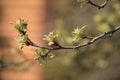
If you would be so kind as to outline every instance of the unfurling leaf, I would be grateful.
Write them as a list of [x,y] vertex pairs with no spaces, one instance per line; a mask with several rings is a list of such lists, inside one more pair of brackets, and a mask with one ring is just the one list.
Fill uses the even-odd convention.
[[26,35],[24,36],[15,38],[15,40],[21,44],[26,44],[26,43],[28,39],[28,35]]
[[51,45],[50,46],[54,44],[54,42],[52,41],[47,43],[49,44],[47,45]]
[[55,32],[51,32],[47,35],[44,35],[44,36],[43,40],[47,41],[49,46],[53,45],[55,40],[56,40],[56,37],[57,39],[59,35],[54,33]]
[[48,53],[46,57],[46,55],[42,56],[38,56],[40,57],[37,59],[40,65],[41,64],[46,64],[47,62],[55,57],[55,54],[51,53],[49,53],[49,55]]
[[84,28],[87,26],[84,26],[80,28],[78,27],[75,29],[74,30],[72,33],[73,35],[73,42],[76,43],[83,34]]
[[18,31],[20,35],[21,33],[21,36],[25,35],[27,30],[28,21],[25,21],[24,19],[21,19],[17,20],[15,25],[14,26]]
[[46,49],[42,48],[37,48],[35,51],[37,55],[46,55],[44,54],[48,51]]
[[24,45],[22,44],[20,44],[18,48],[20,51],[23,49]]
[[39,59],[38,61],[40,65],[45,64],[46,64],[48,60],[46,59],[48,58],[43,58],[45,59]]
[[23,36],[23,41],[21,42],[25,44],[26,43],[28,39],[28,35],[24,35],[26,36]]
[[53,59],[55,56],[55,54],[51,53],[48,54],[48,59]]
[[54,58],[55,56],[55,54],[51,53],[49,53],[49,51],[43,48],[37,48],[35,51],[37,55],[36,56],[35,61],[36,59],[39,63],[40,64],[44,64],[48,62],[49,60]]
[[20,20],[16,21],[16,25],[19,25],[21,29],[27,29],[28,21],[26,21],[23,19],[18,19]]

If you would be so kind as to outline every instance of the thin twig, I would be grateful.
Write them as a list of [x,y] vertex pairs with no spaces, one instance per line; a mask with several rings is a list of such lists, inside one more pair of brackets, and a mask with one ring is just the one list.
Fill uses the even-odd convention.
[[82,39],[93,39],[95,37],[84,35],[82,35]]
[[104,8],[107,4],[109,0],[106,0],[103,4],[99,5],[95,3],[90,0],[88,0],[88,2],[87,3],[93,6],[98,8],[99,9]]
[[28,43],[30,44],[26,46],[32,46],[40,48],[45,48],[43,49],[51,50],[51,48],[45,47],[37,44],[30,40],[29,36],[28,39]]
[[90,45],[102,38],[108,35],[111,35],[112,33],[112,35],[116,32],[120,30],[120,26],[117,27],[109,31],[103,33],[95,37],[94,37],[89,41],[85,43],[75,46],[63,46],[50,48],[44,47],[42,47],[34,43],[30,40],[31,41],[31,45],[29,46],[32,46],[40,48],[44,48],[50,50],[55,50],[68,49],[76,49]]

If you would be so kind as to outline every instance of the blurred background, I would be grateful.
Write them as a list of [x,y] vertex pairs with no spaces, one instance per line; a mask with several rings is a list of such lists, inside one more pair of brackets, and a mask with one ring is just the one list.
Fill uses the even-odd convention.
[[[56,54],[56,57],[48,62],[48,63],[41,66],[36,62],[32,60],[35,56],[34,48],[32,47],[24,47],[22,51],[23,52],[19,52],[17,48],[19,44],[13,39],[17,36],[17,31],[16,31],[11,23],[13,23],[20,18],[24,18],[24,19],[29,21],[28,28],[28,33],[31,39],[35,42],[39,44],[45,45],[43,41],[42,40],[43,34],[47,34],[51,31],[55,31],[58,33],[60,33],[62,38],[59,39],[59,43],[63,45],[71,45],[71,31],[78,26],[88,25],[86,26],[84,33],[87,35],[92,36],[96,36],[104,32],[116,27],[120,25],[120,1],[118,0],[110,0],[108,4],[105,8],[99,10],[96,8],[88,4],[84,4],[82,9],[81,7],[80,9],[80,4],[75,0],[40,0],[0,0],[0,80],[120,80],[120,41],[120,30],[116,33],[110,38],[105,38],[98,41],[94,44],[80,49],[78,50],[65,50],[55,51],[52,53]],[[97,4],[101,4],[106,0],[90,0]],[[81,39],[79,43],[83,43],[85,41]]]

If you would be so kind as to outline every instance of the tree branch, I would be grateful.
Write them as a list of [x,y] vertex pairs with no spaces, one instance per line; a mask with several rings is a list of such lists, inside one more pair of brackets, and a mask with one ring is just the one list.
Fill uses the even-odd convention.
[[88,0],[88,2],[87,3],[93,6],[98,8],[99,9],[104,8],[107,4],[109,0],[106,0],[103,4],[99,5],[95,3],[90,0]]
[[100,39],[106,36],[111,35],[112,35],[116,32],[120,30],[120,26],[117,27],[109,31],[103,33],[95,37],[91,37],[93,38],[89,41],[85,43],[75,46],[62,46],[58,47],[60,46],[51,48],[46,47],[42,47],[34,43],[29,39],[30,43],[30,46],[34,46],[35,47],[47,49],[51,51],[51,50],[55,50],[68,49],[76,49],[90,45],[94,43]]

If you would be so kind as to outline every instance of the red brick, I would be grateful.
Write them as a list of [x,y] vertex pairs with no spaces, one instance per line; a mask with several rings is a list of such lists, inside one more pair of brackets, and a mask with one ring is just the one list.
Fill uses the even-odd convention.
[[[17,42],[15,42],[14,38],[17,34],[17,32],[14,28],[13,25],[10,24],[10,22],[12,22],[14,23],[17,19],[22,18],[29,20],[29,24],[28,27],[29,31],[28,34],[29,34],[31,39],[36,42],[38,43],[42,43],[40,39],[42,35],[44,26],[45,26],[45,8],[46,4],[45,0],[3,0],[1,1],[3,10],[2,18],[2,22],[0,28],[1,35],[5,37],[8,41],[10,45],[10,48],[1,48],[2,52],[2,53],[7,54],[7,57],[9,57],[11,53],[13,56],[12,49],[13,47],[14,49],[17,45]],[[42,70],[40,66],[41,65],[33,65],[35,66],[30,67],[29,65],[30,69],[24,72],[20,72],[15,70],[16,69],[7,69],[2,71],[2,78],[5,80],[41,80],[42,78]],[[34,52],[32,47],[28,48],[24,48],[23,51],[26,56],[28,56],[28,58],[33,58],[34,56]],[[20,56],[16,54],[15,56]]]

